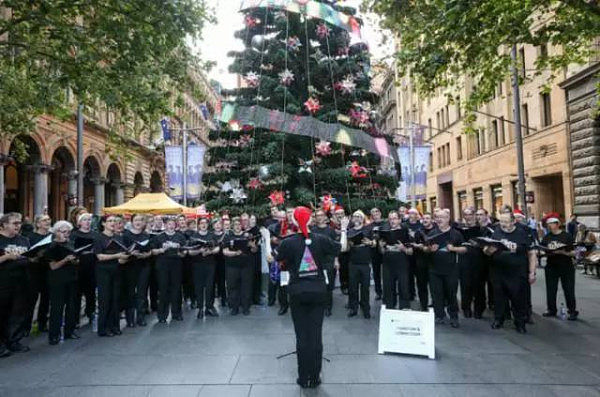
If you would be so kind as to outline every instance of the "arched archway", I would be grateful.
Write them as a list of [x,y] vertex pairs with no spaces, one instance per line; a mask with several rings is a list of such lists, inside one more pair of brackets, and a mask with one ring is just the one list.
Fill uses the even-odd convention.
[[134,180],[134,187],[133,192],[134,196],[135,196],[140,193],[146,192],[147,190],[144,185],[144,179],[142,173],[138,171],[138,172],[135,173]]
[[116,163],[111,163],[108,168],[106,178],[107,179],[105,187],[105,206],[109,207],[118,205],[123,202],[123,193],[121,171]]
[[49,175],[48,188],[48,211],[53,220],[67,219],[69,207],[69,200],[77,197],[77,178],[75,162],[73,155],[64,145],[55,150],[52,156],[51,165],[52,167]]
[[4,168],[5,193],[4,200],[4,212],[17,212],[21,213],[25,216],[32,218],[34,210],[35,179],[36,167],[40,165],[42,161],[41,153],[38,144],[31,136],[25,135],[20,135],[15,138],[11,144],[9,151],[10,160]]
[[[84,177],[84,199],[83,205],[89,210],[96,214],[100,214],[101,208],[99,210],[97,206],[103,206],[104,188],[104,182],[101,173],[100,163],[95,156],[88,156],[84,161],[83,167]],[[98,185],[100,185],[100,191],[98,191]],[[102,198],[97,196],[102,195]]]
[[164,189],[163,180],[159,172],[155,170],[155,171],[152,172],[150,182],[150,191],[153,193],[164,192]]

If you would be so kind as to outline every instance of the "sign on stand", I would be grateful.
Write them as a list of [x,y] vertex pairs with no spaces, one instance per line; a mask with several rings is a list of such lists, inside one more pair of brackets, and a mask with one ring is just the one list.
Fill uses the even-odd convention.
[[378,354],[393,353],[428,356],[431,359],[435,359],[435,325],[433,308],[427,312],[404,310],[394,310],[388,309],[383,304],[380,314]]

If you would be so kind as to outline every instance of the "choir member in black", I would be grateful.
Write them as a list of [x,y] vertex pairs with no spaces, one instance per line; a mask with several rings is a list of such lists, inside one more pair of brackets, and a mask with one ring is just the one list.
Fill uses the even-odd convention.
[[[48,271],[48,263],[42,255],[34,258],[30,258],[29,265],[29,286],[31,294],[29,304],[26,328],[31,330],[35,308],[39,298],[39,303],[37,313],[37,318],[38,330],[41,332],[47,332],[48,328],[49,300],[47,279]],[[34,219],[34,231],[26,236],[32,246],[39,242],[50,235],[51,219],[48,215],[37,215]]]
[[96,240],[94,248],[98,262],[96,266],[96,279],[98,294],[98,335],[102,337],[110,337],[121,334],[120,326],[119,295],[121,287],[121,275],[119,271],[119,265],[125,263],[129,257],[125,251],[122,237],[116,234],[118,219],[115,215],[108,215],[101,218],[101,232]]
[[[338,271],[339,275],[340,287],[342,294],[347,295],[349,294],[349,252],[341,252],[338,256],[339,269]],[[346,216],[344,208],[338,205],[333,208],[333,213],[331,225],[339,236],[341,225],[341,220]]]
[[449,211],[441,210],[436,216],[437,227],[430,232],[427,236],[428,241],[423,250],[432,254],[431,259],[430,277],[429,279],[435,314],[435,319],[436,323],[440,324],[444,323],[445,315],[444,307],[447,306],[447,311],[450,318],[450,325],[454,328],[459,328],[457,295],[459,270],[457,254],[462,254],[466,253],[466,247],[461,246],[463,239],[462,235],[456,230],[450,226],[450,216]]
[[[76,302],[76,307],[80,309],[81,305],[82,297],[85,297],[85,314],[91,324],[96,311],[96,275],[97,258],[92,248],[83,252],[79,255],[78,270],[78,288]],[[70,235],[71,240],[75,248],[94,243],[99,236],[97,232],[91,230],[92,214],[85,212],[78,214],[76,222],[77,228],[72,231]]]
[[218,313],[214,307],[214,295],[215,256],[220,252],[220,247],[216,236],[208,230],[209,221],[207,217],[203,217],[198,220],[198,231],[190,235],[187,243],[191,246],[197,246],[198,249],[190,250],[187,255],[191,260],[193,268],[195,299],[198,309],[197,318],[202,319],[204,315],[216,317]]
[[[327,286],[327,299],[325,309],[325,316],[329,317],[332,313],[333,294],[333,290],[335,286],[335,264],[334,266],[336,255],[329,255],[326,259],[323,265],[327,273],[329,282]],[[329,225],[327,216],[324,210],[320,209],[315,212],[315,217],[316,225],[311,228],[311,233],[325,236],[335,241],[337,240],[337,235],[333,229]]]
[[560,280],[565,298],[568,311],[568,319],[572,321],[577,320],[579,312],[576,310],[575,287],[575,267],[573,263],[574,254],[574,240],[571,234],[568,233],[560,228],[560,221],[556,214],[552,214],[546,221],[549,232],[542,238],[541,245],[548,248],[546,252],[547,258],[547,264],[545,268],[545,276],[547,299],[547,311],[542,315],[545,317],[555,317],[557,313],[557,307],[556,303],[558,284]]
[[[467,253],[459,258],[460,276],[461,306],[465,318],[470,318],[474,316],[477,319],[482,319],[482,314],[486,307],[485,296],[485,286],[487,274],[482,263],[482,253],[480,247],[468,245],[467,248]],[[474,207],[465,207],[463,211],[464,224],[459,225],[459,230],[462,234],[465,242],[482,236],[481,229],[477,223]]]
[[[376,247],[372,249],[371,258],[372,256],[372,264],[374,283],[376,296],[375,300],[381,300],[383,291],[382,288],[382,261],[383,259],[382,254],[379,249]],[[374,237],[376,235],[376,231],[386,224],[382,218],[382,214],[379,208],[373,207],[370,212],[371,214],[371,223],[367,226]]]
[[73,227],[69,221],[59,221],[54,224],[52,231],[54,240],[44,254],[49,265],[48,280],[48,286],[50,297],[49,344],[54,345],[58,344],[60,340],[61,327],[64,313],[64,339],[77,339],[81,337],[74,331],[80,310],[76,307],[77,289],[77,272],[78,260],[73,251],[74,246],[69,241],[71,231]]
[[432,265],[432,254],[429,252],[424,252],[425,242],[425,238],[435,227],[431,213],[424,213],[422,217],[422,229],[416,234],[415,241],[413,244],[413,256],[415,257],[416,265],[416,276],[418,293],[421,311],[428,311],[429,301],[429,272]]
[[[156,257],[152,256],[149,260],[151,263],[151,268],[149,286],[150,307],[151,311],[158,311],[158,277],[156,271]],[[164,232],[165,227],[162,215],[156,215],[153,219],[153,223],[150,235],[152,238]]]
[[239,217],[232,218],[232,228],[231,233],[228,233],[223,240],[223,253],[225,257],[229,306],[231,315],[238,315],[240,306],[244,315],[250,314],[250,308],[252,297],[252,292],[253,270],[251,253],[256,252],[257,248],[255,243],[247,238],[246,234],[242,231],[241,221]]
[[222,241],[225,235],[223,228],[222,220],[219,218],[215,218],[212,223],[213,229],[213,234],[218,243],[221,248],[215,256],[215,276],[213,292],[213,299],[218,296],[221,300],[221,307],[227,307],[226,273],[225,259],[222,250]]
[[[275,304],[275,300],[278,299],[280,307],[279,315],[283,315],[287,313],[289,305],[286,287],[280,284],[280,276],[281,268],[279,263],[275,262],[270,264],[270,279],[268,287],[268,306],[272,306]],[[282,210],[278,212],[277,217],[278,223],[272,224],[268,229],[270,236],[270,245],[272,250],[275,251],[283,239],[284,238],[294,233],[293,228],[293,224],[288,224],[286,212]]]
[[[187,304],[189,308],[195,309],[196,307],[194,289],[194,272],[191,260],[187,255],[182,260],[182,292],[183,302]],[[185,215],[179,215],[177,218],[177,231],[182,234],[183,234],[187,241],[191,235],[195,232],[196,226],[189,222],[189,225]]]
[[[252,300],[254,305],[262,305],[262,285],[261,281],[262,255],[261,251],[262,247],[258,243],[257,252],[252,254],[253,272],[253,283]],[[243,229],[253,237],[256,241],[260,241],[260,232],[257,223],[257,219],[255,215],[251,215],[247,217],[247,225],[245,228],[243,217],[242,220]]]
[[413,249],[405,244],[409,243],[408,228],[402,227],[399,215],[396,211],[391,211],[388,215],[389,227],[381,229],[379,242],[381,251],[383,255],[383,301],[387,309],[395,309],[399,302],[399,309],[403,309],[410,308],[410,265],[409,258],[413,253]]
[[[408,229],[409,236],[411,240],[411,242],[415,242],[416,237],[418,233],[422,228],[422,225],[420,221],[420,212],[416,209],[412,208],[407,211],[407,219],[405,224]],[[416,265],[416,256],[409,256],[410,266],[410,295],[412,301],[415,297]]]
[[133,328],[136,324],[140,326],[147,326],[145,319],[147,294],[151,266],[148,260],[152,255],[150,248],[150,236],[145,232],[146,228],[146,216],[143,214],[135,214],[131,219],[131,228],[125,231],[123,237],[124,245],[129,248],[137,243],[131,254],[129,261],[124,266],[124,282],[126,285],[126,318],[127,326]]
[[172,320],[177,321],[183,321],[182,310],[182,296],[181,292],[182,282],[182,259],[185,255],[185,251],[180,249],[186,245],[186,239],[184,235],[176,231],[177,222],[175,217],[168,217],[165,222],[165,228],[164,232],[154,237],[152,244],[153,248],[152,253],[156,256],[156,271],[158,287],[158,309],[157,314],[159,323],[166,323],[170,311]]
[[27,269],[28,261],[22,254],[29,249],[29,241],[26,237],[19,235],[22,222],[21,213],[8,213],[0,217],[0,357],[6,357],[14,353],[30,351],[28,347],[19,342],[27,334],[23,326],[28,316],[27,309],[29,298]]
[[[340,251],[341,245],[330,238],[313,233],[309,235],[309,223],[311,219],[311,211],[305,207],[297,207],[294,212],[293,218],[299,229],[299,233],[283,240],[277,250],[277,260],[283,263],[285,268],[290,273],[289,286],[291,310],[296,336],[296,348],[298,363],[298,374],[297,383],[303,388],[315,388],[321,383],[320,375],[322,360],[322,327],[327,294],[324,262],[330,257]],[[341,223],[341,244],[345,246],[348,220],[344,219]]]
[[[352,218],[353,226],[348,234],[349,242],[349,306],[348,317],[352,317],[358,314],[359,301],[364,318],[370,318],[370,298],[371,250],[377,243],[372,238],[369,229],[364,226],[365,216],[363,212],[359,210],[354,212]],[[353,238],[360,241],[352,241]],[[362,236],[360,239],[356,236]]]
[[509,300],[512,307],[514,320],[517,332],[526,333],[525,324],[528,316],[527,293],[528,285],[534,283],[536,279],[536,256],[532,248],[532,241],[530,235],[525,229],[516,227],[513,214],[504,213],[500,214],[499,227],[492,235],[493,239],[501,241],[506,249],[500,248],[490,245],[484,247],[483,253],[493,257],[492,280],[494,288],[495,308],[495,319],[492,325],[493,329],[502,328],[504,321],[507,302]]
[[268,229],[270,226],[279,222],[278,218],[278,214],[279,210],[277,206],[271,206],[270,211],[270,217],[265,220],[263,224],[264,227]]
[[[493,291],[493,287],[491,279],[491,269],[493,265],[493,258],[484,254],[481,259],[482,269],[485,280],[485,287],[487,291],[487,304],[489,309],[493,311],[495,309]],[[490,238],[494,231],[493,224],[486,209],[479,208],[476,213],[477,222],[481,229],[482,236]]]

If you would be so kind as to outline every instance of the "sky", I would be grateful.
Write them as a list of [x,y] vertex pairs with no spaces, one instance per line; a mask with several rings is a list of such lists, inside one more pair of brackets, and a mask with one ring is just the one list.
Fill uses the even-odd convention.
[[[210,6],[215,8],[218,22],[214,25],[209,25],[204,29],[202,42],[197,43],[203,60],[214,60],[217,64],[209,74],[209,78],[219,81],[226,88],[235,88],[236,80],[234,75],[229,74],[227,70],[232,60],[226,55],[230,51],[243,49],[242,42],[234,38],[234,32],[240,29],[243,24],[243,19],[239,11],[241,0],[207,0]],[[363,38],[369,45],[374,59],[382,58],[391,52],[390,47],[381,45],[382,35],[376,25],[372,22],[373,16],[364,16],[366,25],[363,29]],[[358,8],[362,0],[347,0],[342,3]]]

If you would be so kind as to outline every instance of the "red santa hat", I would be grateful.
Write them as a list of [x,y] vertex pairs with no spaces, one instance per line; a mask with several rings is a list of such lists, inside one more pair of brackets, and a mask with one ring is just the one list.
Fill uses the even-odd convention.
[[340,205],[335,205],[334,210],[334,212],[343,211],[344,211],[344,208]]
[[525,218],[525,216],[523,212],[519,209],[514,209],[513,214],[516,217],[520,217]]
[[560,223],[560,215],[556,212],[550,212],[552,213],[548,213],[544,218],[545,223]]
[[305,238],[306,245],[310,245],[312,242],[309,237],[309,233],[308,224],[312,215],[312,211],[308,208],[303,206],[295,208],[293,215],[294,222],[298,225],[298,227]]

